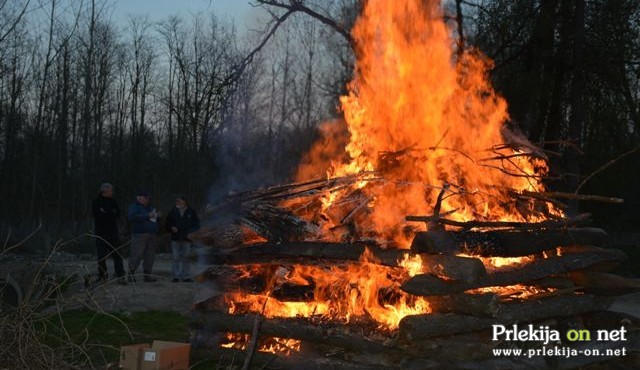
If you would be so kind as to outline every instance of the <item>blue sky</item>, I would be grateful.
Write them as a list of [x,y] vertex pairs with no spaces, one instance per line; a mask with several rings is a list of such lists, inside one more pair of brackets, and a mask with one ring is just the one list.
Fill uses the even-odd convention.
[[256,14],[256,10],[249,5],[249,0],[115,0],[112,4],[108,4],[113,8],[113,20],[120,24],[126,24],[128,15],[148,15],[151,21],[158,21],[163,19],[172,14],[180,14],[186,16],[192,13],[208,12],[212,10],[218,15],[220,19],[234,21],[240,30],[246,29],[249,24]]

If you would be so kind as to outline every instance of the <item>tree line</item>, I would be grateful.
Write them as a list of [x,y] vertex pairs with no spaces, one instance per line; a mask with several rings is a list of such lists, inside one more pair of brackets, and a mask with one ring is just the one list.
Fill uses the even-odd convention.
[[[349,31],[363,3],[359,0],[258,0],[265,14],[254,31],[241,32],[212,13],[184,17],[170,16],[157,22],[133,15],[124,26],[111,19],[111,3],[104,0],[0,0],[0,182],[2,227],[30,229],[41,222],[54,230],[84,231],[90,226],[89,205],[102,181],[115,183],[117,198],[124,204],[141,186],[154,193],[156,200],[169,205],[176,193],[188,194],[199,207],[229,192],[285,181],[291,177],[299,159],[316,137],[317,123],[338,116],[337,101],[353,71],[353,51]],[[445,17],[459,48],[479,48],[494,61],[492,76],[497,90],[509,101],[510,123],[547,151],[551,162],[550,187],[565,191],[626,197],[626,207],[583,204],[583,209],[595,211],[604,224],[615,214],[619,225],[639,226],[629,207],[640,206],[637,147],[640,143],[640,5],[634,0],[522,0],[445,0]],[[603,171],[583,184],[589,173]]]
[[240,34],[232,24],[219,20],[213,12],[183,17],[171,15],[156,23],[139,16],[131,16],[124,27],[112,19],[110,2],[102,0],[42,0],[34,1],[1,0],[0,7],[0,191],[3,195],[0,210],[3,227],[30,229],[41,223],[52,230],[85,231],[91,226],[89,205],[101,182],[108,181],[115,185],[117,198],[123,203],[130,201],[137,189],[144,188],[153,193],[157,202],[170,205],[175,194],[187,194],[198,207],[230,191],[286,179],[313,138],[315,125],[318,121],[335,113],[330,91],[333,76],[321,81],[323,71],[331,67],[319,56],[331,37],[312,21],[303,17],[293,17],[270,38],[268,45],[248,61],[247,56],[255,46],[254,40],[264,36],[262,31]]

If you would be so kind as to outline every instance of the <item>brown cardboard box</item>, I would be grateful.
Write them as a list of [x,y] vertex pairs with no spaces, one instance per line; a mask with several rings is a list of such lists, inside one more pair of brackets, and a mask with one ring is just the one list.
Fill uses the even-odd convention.
[[150,347],[149,344],[136,344],[134,345],[122,346],[120,352],[120,360],[119,364],[121,370],[140,370],[143,356],[143,350]]
[[142,352],[141,370],[188,370],[189,366],[190,344],[185,343],[161,341],[155,340],[150,348],[145,348]]

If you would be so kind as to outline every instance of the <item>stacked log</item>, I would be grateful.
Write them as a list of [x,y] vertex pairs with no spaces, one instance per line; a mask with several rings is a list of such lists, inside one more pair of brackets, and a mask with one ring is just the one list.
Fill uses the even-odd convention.
[[[626,259],[625,254],[619,250],[600,247],[607,235],[600,229],[561,225],[551,228],[547,224],[543,227],[514,227],[496,230],[494,224],[484,229],[450,231],[437,227],[430,231],[416,234],[411,250],[388,249],[365,243],[331,243],[296,241],[256,243],[222,251],[214,259],[222,266],[212,266],[198,277],[201,282],[214,281],[222,287],[221,291],[240,291],[249,294],[263,291],[270,279],[294,265],[330,265],[358,263],[366,252],[369,262],[392,269],[400,269],[400,261],[407,253],[422,260],[422,272],[405,280],[400,287],[405,293],[426,298],[430,303],[433,313],[405,316],[395,332],[382,331],[365,318],[344,323],[314,317],[302,318],[263,317],[259,312],[230,314],[220,302],[220,297],[214,297],[215,304],[201,304],[194,311],[192,326],[195,333],[243,333],[259,339],[275,337],[301,340],[300,352],[282,356],[212,346],[211,350],[218,356],[247,356],[249,362],[282,368],[391,369],[420,368],[545,368],[560,363],[564,369],[612,359],[604,356],[557,359],[537,356],[526,358],[495,358],[491,350],[500,344],[491,340],[491,329],[496,325],[531,325],[558,328],[585,323],[590,315],[609,310],[620,312],[629,303],[620,304],[620,299],[602,293],[612,286],[623,287],[625,293],[639,288],[638,282],[605,272]],[[314,301],[313,280],[303,284],[287,283],[274,290],[270,298],[282,301]],[[526,256],[532,259],[525,264],[487,270],[481,256]],[[606,341],[595,343],[563,343],[558,345],[576,348],[619,348],[622,344]],[[640,336],[634,333],[623,344],[627,351],[640,349]],[[541,293],[526,296],[503,291],[519,292],[522,287],[537,288]],[[247,266],[260,266],[260,274],[246,275]],[[620,322],[626,315],[609,311],[609,316]],[[527,343],[528,348],[539,348],[541,343]]]

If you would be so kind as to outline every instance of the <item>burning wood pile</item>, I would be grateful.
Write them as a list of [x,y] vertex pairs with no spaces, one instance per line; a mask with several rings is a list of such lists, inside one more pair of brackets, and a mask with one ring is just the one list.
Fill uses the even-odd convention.
[[[612,289],[638,288],[636,282],[602,272],[626,259],[621,251],[603,248],[607,233],[589,226],[589,215],[568,217],[559,196],[580,198],[572,194],[547,194],[542,179],[547,176],[546,153],[505,127],[508,118],[506,102],[494,93],[486,76],[491,63],[476,51],[455,52],[437,0],[366,1],[353,31],[357,57],[355,77],[341,101],[344,122],[324,124],[321,138],[303,159],[294,183],[230,196],[214,213],[237,215],[230,226],[202,230],[193,238],[216,248],[211,267],[198,278],[206,287],[194,312],[195,336],[224,356],[246,355],[246,368],[251,361],[281,368],[399,369],[454,368],[571,368],[605,360],[607,356],[499,356],[493,349],[544,350],[549,341],[519,341],[500,336],[513,325],[541,332],[595,330],[603,323],[619,329],[622,324],[617,314],[601,312],[617,308]],[[553,346],[569,346],[576,351],[591,349],[618,349],[622,342],[605,341],[557,343],[552,335]],[[626,350],[638,349],[638,334],[627,324]]]
[[[586,226],[589,222],[588,214],[573,218],[563,217],[539,222],[455,221],[438,215],[406,217],[411,221],[428,224],[428,231],[416,231],[409,250],[364,239],[338,242],[306,241],[319,229],[280,205],[285,201],[306,202],[340,190],[347,184],[362,180],[360,175],[281,186],[230,197],[229,203],[245,209],[245,217],[238,219],[254,242],[233,241],[209,228],[198,234],[199,241],[211,244],[224,240],[222,251],[210,257],[217,263],[200,275],[200,280],[213,283],[218,294],[199,304],[195,311],[195,324],[200,334],[216,339],[216,353],[243,357],[251,344],[258,353],[254,361],[275,361],[271,365],[289,368],[413,368],[486,368],[537,368],[551,366],[546,357],[496,358],[492,350],[500,347],[537,349],[549,343],[537,342],[513,343],[491,340],[494,325],[526,327],[531,322],[537,330],[596,330],[590,323],[598,314],[619,327],[622,316],[613,313],[603,314],[615,302],[610,293],[621,293],[637,287],[637,282],[602,272],[614,267],[627,257],[620,250],[601,248],[607,236],[603,230]],[[578,357],[551,359],[566,368],[602,361],[604,357]],[[341,220],[357,212],[358,202],[354,201],[334,218]],[[599,349],[614,348],[618,343],[597,343]],[[629,350],[640,343],[636,340],[623,343]],[[384,182],[377,176],[372,176],[372,183],[379,187]],[[593,347],[592,342],[573,347],[578,350]],[[437,199],[441,202],[448,187],[443,187]],[[344,236],[354,235],[352,223]],[[280,354],[275,359],[265,353]],[[545,196],[538,194],[536,202]]]

